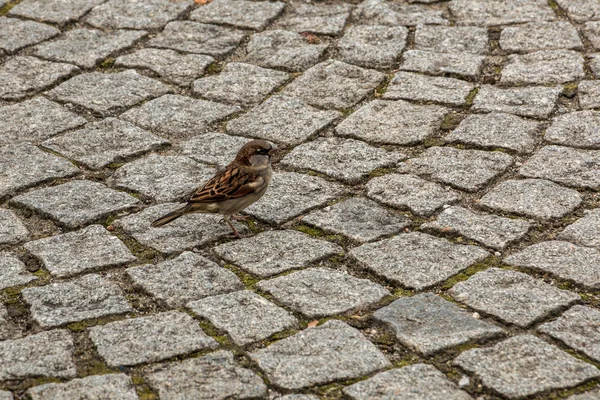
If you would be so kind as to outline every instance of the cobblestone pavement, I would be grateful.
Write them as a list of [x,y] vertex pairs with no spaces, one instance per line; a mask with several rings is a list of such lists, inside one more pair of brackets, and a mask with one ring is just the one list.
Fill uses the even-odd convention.
[[[0,400],[17,399],[320,399],[600,399],[600,2],[595,0],[369,0],[283,1],[215,0],[204,5],[188,0],[0,0]],[[263,199],[246,210],[251,219],[236,224],[246,237],[237,241],[218,215],[188,215],[163,228],[150,228],[150,221],[173,209],[251,138],[268,139],[282,148],[271,187]]]

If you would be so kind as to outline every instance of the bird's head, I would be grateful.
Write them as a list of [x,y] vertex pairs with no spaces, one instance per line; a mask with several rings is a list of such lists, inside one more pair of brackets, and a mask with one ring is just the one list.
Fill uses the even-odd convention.
[[270,159],[277,149],[270,142],[263,140],[252,140],[244,145],[238,152],[235,161],[238,163],[243,165],[257,167],[266,166],[270,163]]

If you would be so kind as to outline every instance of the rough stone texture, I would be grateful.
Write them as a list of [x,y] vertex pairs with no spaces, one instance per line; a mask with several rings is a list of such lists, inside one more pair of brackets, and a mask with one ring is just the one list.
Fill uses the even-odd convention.
[[239,149],[251,139],[247,138],[232,136],[217,132],[211,132],[196,136],[180,144],[181,150],[181,155],[186,156],[196,161],[215,165],[219,167],[223,167],[233,161]]
[[545,0],[490,0],[482,3],[478,0],[452,0],[449,5],[450,13],[456,18],[458,23],[462,25],[476,25],[491,26],[534,21],[544,21],[553,20],[556,18],[553,11]]
[[29,56],[17,56],[7,60],[7,61],[0,65],[0,99],[13,100],[29,96],[43,90],[59,81],[68,77],[79,70],[75,65],[45,61]]
[[558,116],[554,119],[552,124],[547,130],[544,139],[549,142],[569,146],[587,148],[600,149],[600,112],[588,110],[584,111],[574,112]]
[[340,202],[309,214],[302,219],[303,223],[315,226],[325,231],[347,236],[354,240],[361,242],[371,241],[381,237],[400,232],[401,230],[410,225],[410,220],[406,217],[402,215],[393,213],[371,200],[363,198],[354,197]]
[[218,347],[217,341],[206,335],[195,320],[187,314],[179,311],[170,311],[146,317],[135,318],[108,323],[104,325],[92,327],[89,332],[90,337],[98,351],[99,355],[104,359],[109,367],[118,367],[158,361],[205,349]]
[[53,330],[31,335],[21,339],[0,341],[0,381],[12,379],[22,379],[30,377],[46,377],[71,378],[77,375],[76,367],[72,360],[73,350],[73,339],[71,333],[66,330]]
[[442,373],[430,365],[420,363],[401,368],[382,372],[366,380],[352,384],[343,390],[346,395],[355,400],[380,400],[397,398],[400,394],[404,400],[468,400],[472,398],[466,393],[462,391]]
[[309,268],[294,273],[269,280],[260,281],[256,285],[259,289],[269,293],[278,301],[310,318],[316,318],[365,308],[379,301],[386,296],[390,296],[390,292],[381,286],[366,279],[360,279],[341,271],[325,268]]
[[546,118],[554,110],[557,99],[562,91],[562,87],[527,87],[501,88],[490,85],[482,85],[475,98],[472,108],[473,111],[492,112],[503,112],[528,117]]
[[569,225],[558,235],[558,239],[571,241],[580,245],[600,248],[600,209],[595,209],[586,211],[584,217]]
[[0,176],[2,177],[0,183],[0,198],[47,181],[60,178],[66,178],[78,174],[79,169],[65,159],[52,155],[41,150],[35,146],[28,143],[13,144],[15,145],[0,146]]
[[289,79],[289,75],[284,72],[266,69],[249,64],[241,63],[228,63],[220,74],[210,76],[196,80],[193,85],[193,93],[211,100],[248,106],[254,105],[260,103],[270,93]]
[[365,69],[336,60],[328,60],[314,66],[308,70],[285,88],[284,93],[297,97],[314,106],[328,108],[345,109],[353,106],[365,98],[369,93],[375,89],[385,76],[380,72],[373,70]]
[[600,81],[583,81],[579,83],[578,90],[578,95],[580,106],[583,109],[600,108]]
[[451,74],[467,78],[475,79],[480,75],[482,66],[484,60],[483,56],[464,53],[441,53],[418,50],[408,50],[403,55],[403,61],[399,69],[403,70],[419,72],[438,75]]
[[403,99],[421,101],[430,101],[455,105],[465,105],[467,97],[474,87],[473,84],[458,79],[442,77],[434,77],[408,72],[401,71],[396,73],[383,96],[384,99]]
[[24,246],[28,251],[41,260],[43,264],[53,276],[64,277],[69,276],[95,269],[126,264],[137,259],[129,250],[116,236],[112,236],[102,225],[92,225],[77,231],[63,234],[26,243]]
[[392,238],[373,243],[367,243],[350,251],[350,255],[359,261],[363,266],[388,279],[397,282],[406,287],[421,290],[443,282],[473,264],[481,261],[488,256],[488,252],[476,246],[466,245],[457,245],[445,239],[439,238],[418,232],[402,233]]
[[600,22],[596,21],[592,21],[594,22],[589,22],[585,23],[583,33],[585,37],[589,40],[593,48],[597,50],[600,49]]
[[15,18],[0,17],[0,48],[9,53],[13,53],[22,48],[35,44],[53,37],[61,33],[57,28],[44,24],[32,21],[25,21]]
[[568,400],[596,400],[600,399],[600,389],[596,387],[596,389],[586,392],[574,395],[568,397]]
[[119,67],[134,68],[145,68],[154,72],[163,78],[169,81],[182,86],[187,86],[195,79],[202,75],[210,64],[214,62],[214,58],[206,55],[192,54],[181,54],[169,49],[161,49],[145,48],[139,50],[134,53],[118,57],[115,62],[115,66]]
[[13,198],[10,203],[14,205],[31,209],[56,221],[61,224],[70,228],[80,227],[89,223],[101,220],[107,216],[116,212],[130,209],[140,203],[136,198],[125,193],[110,189],[100,183],[84,180],[75,180],[64,184],[31,191]]
[[509,56],[508,62],[502,70],[501,83],[510,85],[525,84],[549,84],[570,82],[584,78],[584,61],[582,56],[577,52],[570,50],[547,50],[545,51],[539,51],[523,55],[513,55]]
[[170,363],[156,367],[144,375],[147,383],[157,391],[161,400],[189,399],[210,400],[264,398],[267,393],[267,388],[260,377],[251,370],[239,367],[234,361],[234,355],[227,351],[220,351],[198,358],[192,358],[184,361]]
[[572,387],[600,375],[600,371],[595,367],[580,360],[532,335],[521,335],[506,340],[488,348],[481,348],[469,350],[458,356],[454,361],[456,365],[474,374],[481,379],[484,386],[492,389],[509,398],[519,398],[553,389]]
[[232,134],[269,140],[275,142],[290,145],[299,144],[328,125],[342,114],[335,111],[322,111],[308,105],[301,100],[292,97],[276,95],[270,98],[247,113],[227,123],[227,131]]
[[541,50],[566,49],[582,49],[583,45],[575,27],[566,21],[558,21],[554,22],[539,22],[507,27],[502,30],[499,44],[503,50],[515,52],[527,52]]
[[540,124],[534,121],[524,119],[514,115],[502,113],[492,113],[488,114],[476,114],[467,116],[458,126],[458,127],[444,138],[447,142],[467,144],[491,149],[499,147],[509,149],[521,153],[529,153],[533,151],[539,139],[537,133],[540,128]]
[[597,20],[599,19],[600,11],[600,7],[597,3],[593,1],[583,0],[557,0],[558,5],[568,13],[569,17],[573,18],[576,22],[581,22],[592,19]]
[[415,49],[443,53],[460,53],[485,54],[488,49],[488,36],[487,29],[475,27],[464,27],[456,26],[452,27],[431,25],[421,25],[417,27],[415,34]]
[[297,334],[279,341],[265,348],[250,354],[262,370],[266,372],[271,382],[286,389],[297,389],[318,384],[323,384],[337,380],[345,380],[350,379],[368,374],[391,365],[384,355],[356,329],[339,320],[331,320],[315,328],[305,330]]
[[117,29],[121,28],[136,29],[158,29],[164,26],[168,22],[174,19],[184,11],[190,7],[191,3],[187,1],[151,0],[109,0],[109,1],[94,8],[88,15],[85,20],[89,24],[96,27],[106,29]]
[[547,180],[537,179],[526,179],[522,180],[508,180],[501,183],[482,197],[479,204],[488,208],[499,211],[519,214],[541,219],[550,219],[559,218],[569,213],[579,206],[582,200],[581,195],[576,191],[571,189],[567,189]]
[[408,29],[404,27],[370,26],[362,26],[358,25],[347,28],[344,35],[338,42],[338,58],[348,63],[358,65],[366,68],[387,69],[391,68],[404,48],[408,34]]
[[284,309],[275,305],[252,291],[239,291],[231,293],[209,297],[196,301],[188,303],[187,307],[196,314],[207,319],[218,329],[226,331],[235,343],[240,346],[263,340],[278,332],[296,327],[299,323],[294,316]]
[[278,23],[278,27],[288,30],[299,32],[310,32],[328,35],[336,35],[341,33],[348,18],[352,7],[348,4],[301,4],[296,6],[282,19]]
[[209,125],[225,118],[241,110],[238,106],[233,106],[177,95],[169,94],[148,102],[137,108],[132,109],[122,114],[121,118],[134,123],[142,128],[158,133],[168,138],[187,138],[205,132]]
[[[0,341],[8,339],[16,338],[19,334],[19,330],[11,321],[6,308],[4,305],[0,304]],[[0,390],[0,400],[3,400],[2,396],[3,392]],[[12,399],[12,397],[9,398]]]
[[156,150],[170,143],[126,121],[114,118],[107,118],[101,121],[89,123],[84,128],[56,137],[51,138],[43,142],[42,146],[80,163],[91,169],[101,169],[112,163],[143,154],[152,150]]
[[401,100],[396,101],[375,100],[368,103],[349,116],[336,127],[336,133],[341,136],[352,137],[372,142],[405,145],[418,144],[434,134],[439,127],[448,109],[440,106],[426,105],[415,105]]
[[193,11],[190,18],[200,22],[209,23],[224,24],[242,28],[262,30],[284,10],[285,6],[285,2],[276,1],[272,2],[268,1],[262,1],[258,2],[243,0],[216,0]]
[[11,210],[5,209],[0,209],[0,245],[10,245],[17,244],[25,240],[29,237],[29,232],[18,217]]
[[168,24],[162,32],[148,42],[150,46],[162,48],[167,48],[188,53],[194,53],[205,54],[213,56],[224,56],[233,51],[240,43],[245,36],[242,32],[226,28],[208,24],[204,24],[192,21],[173,21]]
[[443,10],[426,8],[422,5],[412,4],[404,4],[388,2],[384,0],[364,0],[361,4],[357,6],[353,13],[353,19],[362,24],[373,25],[383,25],[392,26],[403,25],[412,26],[420,24],[449,24],[443,15]]
[[151,264],[130,268],[125,271],[135,284],[169,307],[181,307],[190,301],[243,289],[243,285],[234,273],[217,265],[213,262],[192,252],[185,252],[175,258],[155,265]]
[[315,395],[294,394],[289,394],[291,395],[280,396],[282,397],[277,397],[276,400],[319,400],[319,398]]
[[96,72],[79,75],[48,92],[48,96],[63,102],[70,102],[89,109],[100,114],[105,115],[125,107],[130,107],[143,101],[166,94],[170,89],[158,81],[141,75],[132,69],[117,73],[107,74]]
[[105,375],[94,375],[79,379],[75,379],[65,383],[49,383],[34,387],[26,391],[32,400],[61,400],[84,399],[103,399],[136,400],[138,399],[135,388],[131,379],[126,374],[107,374]]
[[25,265],[13,254],[6,252],[0,252],[0,290],[15,286],[23,285],[37,279],[36,277],[28,272]]
[[522,327],[526,327],[580,300],[579,296],[572,292],[558,289],[540,280],[520,272],[495,268],[491,268],[472,276],[466,281],[460,282],[450,289],[449,293],[457,300],[476,310],[495,316],[505,322]]
[[368,182],[366,186],[368,197],[388,205],[404,209],[408,209],[415,214],[425,216],[429,216],[444,205],[456,202],[462,197],[455,191],[412,175],[389,174],[375,178]]
[[91,9],[96,6],[101,4],[106,0],[73,0],[69,1],[61,0],[24,0],[10,9],[9,15],[44,21],[53,23],[62,24],[79,19]]
[[282,231],[266,231],[251,237],[240,240],[219,245],[214,250],[220,257],[253,274],[262,277],[267,277],[292,269],[301,268],[327,257],[343,253],[343,249],[337,245],[329,242],[311,237],[301,232],[290,230]]
[[105,32],[93,29],[75,29],[66,32],[57,40],[41,44],[34,47],[33,51],[36,56],[53,61],[72,63],[85,68],[92,68],[110,55],[118,51],[131,46],[138,40],[147,35],[147,32],[143,31],[120,30],[109,32]]

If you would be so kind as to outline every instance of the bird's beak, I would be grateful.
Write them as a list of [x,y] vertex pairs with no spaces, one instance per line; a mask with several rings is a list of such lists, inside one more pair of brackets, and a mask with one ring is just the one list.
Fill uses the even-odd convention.
[[275,147],[272,147],[269,151],[268,155],[270,156],[270,157],[274,155],[278,152],[279,152],[279,148]]

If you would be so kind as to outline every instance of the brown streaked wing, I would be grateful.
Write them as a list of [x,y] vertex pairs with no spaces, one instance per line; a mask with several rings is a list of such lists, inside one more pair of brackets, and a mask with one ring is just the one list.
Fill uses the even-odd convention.
[[207,203],[242,197],[250,193],[256,189],[252,184],[258,177],[258,175],[245,173],[236,166],[232,165],[221,171],[207,182],[204,186],[198,189],[189,199],[188,203]]

